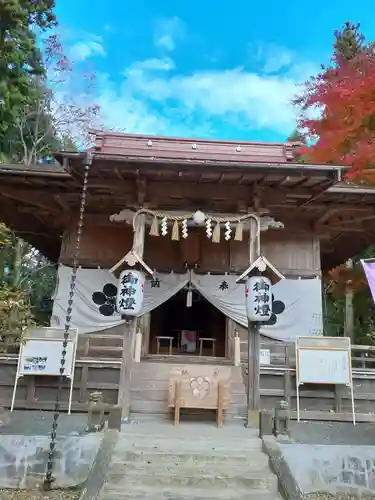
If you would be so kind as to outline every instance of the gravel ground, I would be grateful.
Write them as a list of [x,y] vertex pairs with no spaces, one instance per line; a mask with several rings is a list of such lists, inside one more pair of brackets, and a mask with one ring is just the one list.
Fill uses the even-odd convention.
[[291,437],[293,441],[297,443],[323,445],[358,445],[375,446],[375,424],[360,423],[354,426],[352,423],[326,422],[300,422],[292,421],[290,424]]
[[57,490],[50,492],[43,492],[27,490],[0,490],[0,500],[61,500],[79,500],[79,492],[76,490]]
[[[44,435],[48,435],[51,433],[53,416],[53,411],[27,411],[15,410],[13,413],[7,412],[7,421],[4,426],[0,426],[0,434]],[[70,415],[63,413],[59,415],[57,435],[65,435],[83,433],[87,422],[87,414],[81,413],[73,413]]]

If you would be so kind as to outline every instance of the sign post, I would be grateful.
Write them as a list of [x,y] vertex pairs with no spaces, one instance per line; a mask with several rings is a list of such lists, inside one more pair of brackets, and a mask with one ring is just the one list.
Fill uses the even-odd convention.
[[355,426],[355,413],[354,394],[352,378],[351,353],[351,347],[350,338],[346,337],[335,337],[301,336],[296,338],[296,384],[297,406],[297,420],[300,421],[300,410],[299,387],[305,383],[316,384],[344,385],[350,388],[353,420]]
[[[50,327],[30,331],[26,334],[20,346],[17,369],[12,398],[11,407],[11,412],[13,412],[18,384],[19,377],[28,376],[60,376],[61,360],[61,353],[63,348],[64,336],[65,330]],[[67,342],[64,370],[63,376],[70,380],[70,385],[68,409],[68,414],[72,413],[71,412],[74,378],[78,333],[78,329],[71,329],[69,332],[69,338]]]
[[246,308],[248,320],[248,367],[247,396],[247,415],[246,426],[251,427],[254,414],[258,412],[260,404],[260,328],[261,322],[266,322],[272,317],[272,286],[285,277],[264,257],[260,255],[239,278],[237,278],[236,283],[245,283],[245,294]]

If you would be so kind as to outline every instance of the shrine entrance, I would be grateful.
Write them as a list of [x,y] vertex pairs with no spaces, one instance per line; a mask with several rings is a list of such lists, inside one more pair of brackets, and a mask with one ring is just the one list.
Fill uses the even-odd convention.
[[197,290],[193,290],[191,298],[191,306],[187,308],[187,290],[182,290],[151,313],[149,354],[219,357],[225,358],[226,352],[226,317],[200,294]]

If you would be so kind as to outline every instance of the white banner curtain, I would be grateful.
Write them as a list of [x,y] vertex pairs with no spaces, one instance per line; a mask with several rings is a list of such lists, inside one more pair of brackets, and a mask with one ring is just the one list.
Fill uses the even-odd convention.
[[[76,287],[72,313],[71,326],[79,329],[79,333],[89,333],[112,328],[124,322],[115,310],[115,301],[117,290],[117,278],[107,270],[99,269],[84,269],[80,268],[77,272]],[[141,315],[149,312],[161,305],[181,290],[189,282],[189,274],[158,274],[156,281],[146,280],[144,300]],[[72,268],[60,264],[58,272],[58,280],[55,295],[51,320],[51,326],[63,328],[65,324],[66,312],[68,304]]]
[[[273,314],[270,323],[260,329],[263,336],[283,341],[292,341],[299,335],[320,335],[323,331],[321,280],[317,279],[304,279],[296,280],[284,279],[273,287]],[[98,269],[79,269],[77,273],[76,287],[72,315],[72,327],[78,328],[81,333],[88,333],[116,327],[122,323],[121,317],[115,312],[115,298],[117,290],[117,280],[108,270]],[[199,275],[192,273],[191,280],[194,287],[211,303],[224,314],[242,326],[247,327],[244,284],[236,284],[236,275]],[[181,290],[189,282],[190,274],[165,274],[159,273],[154,281],[146,280],[145,297],[141,315],[150,312],[168,300]],[[64,328],[68,301],[72,268],[59,265],[58,280],[50,326]]]
[[[283,279],[273,287],[273,313],[271,319],[260,331],[262,335],[274,339],[284,341],[294,341],[298,335],[323,335],[323,323],[322,300],[321,280],[317,278],[310,279]],[[196,289],[211,303],[224,314],[246,328],[248,324],[245,305],[245,285],[236,283],[237,276],[229,275],[202,275],[192,274],[192,282]]]

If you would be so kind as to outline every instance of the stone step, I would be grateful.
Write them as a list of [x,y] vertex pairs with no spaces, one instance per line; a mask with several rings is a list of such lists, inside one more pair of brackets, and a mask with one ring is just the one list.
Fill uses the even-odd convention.
[[114,451],[113,460],[121,460],[126,452],[133,451],[142,451],[159,450],[168,453],[175,453],[177,449],[191,455],[205,453],[209,450],[224,453],[230,456],[238,454],[243,455],[250,452],[262,450],[262,441],[259,439],[251,438],[242,442],[215,441],[209,442],[203,439],[199,440],[195,438],[188,440],[169,438],[165,438],[156,440],[152,439],[145,441],[126,439],[128,440],[120,440]]
[[153,443],[159,442],[164,443],[173,440],[177,443],[184,442],[188,443],[192,441],[191,436],[195,443],[202,443],[211,444],[220,443],[227,444],[228,448],[247,442],[260,442],[259,435],[259,431],[255,428],[246,428],[229,424],[225,427],[219,428],[213,425],[205,424],[202,432],[200,424],[188,423],[184,423],[178,426],[166,425],[159,424],[158,427],[153,429],[143,429],[147,424],[142,422],[138,425],[134,424],[130,425],[124,425],[118,441],[118,445],[125,445],[132,442],[147,443],[152,439]]
[[245,489],[236,489],[232,490],[226,489],[222,489],[218,490],[210,488],[205,489],[188,487],[180,488],[160,488],[156,486],[148,487],[143,486],[136,487],[132,485],[124,489],[123,487],[115,488],[106,485],[99,496],[99,500],[192,500],[282,500],[282,497],[275,491],[270,492],[257,490],[250,491]]
[[[204,412],[197,410],[198,411],[182,412],[181,413],[180,425],[191,424],[208,424],[213,427],[217,427],[216,420],[216,414],[208,412],[209,411]],[[174,418],[172,412],[168,413],[166,412],[144,413],[146,412],[133,411],[131,414],[131,418],[133,422],[141,421],[155,421],[164,422],[174,427]],[[224,413],[223,423],[225,427],[239,422],[242,426],[245,422],[245,416],[246,408],[242,412]]]
[[[198,410],[190,409],[180,412],[180,425],[191,423],[202,424],[208,424],[213,427],[217,427],[216,418],[216,412],[208,410]],[[158,409],[153,410],[150,405],[150,411],[146,412],[143,410],[132,410],[131,417],[132,421],[137,422],[139,420],[143,419],[151,421],[156,420],[167,423],[172,426],[174,426],[174,415],[172,410],[169,412]],[[232,425],[234,423],[244,424],[245,418],[246,408],[242,408],[235,411],[228,411],[224,412],[223,422],[224,426]]]
[[[169,425],[174,425],[173,416],[171,413],[154,413],[156,414],[137,412],[133,412],[131,415],[131,421],[136,424],[139,422],[154,422],[165,423]],[[207,424],[212,427],[216,427],[216,418],[211,415],[207,415],[199,413],[193,413],[189,414],[181,414],[181,418],[180,425],[193,424]],[[228,414],[224,415],[224,421],[225,427],[237,424],[244,425],[245,421],[245,410],[242,415],[238,413]]]
[[[131,411],[134,412],[161,413],[168,413],[172,411],[171,408],[168,408],[167,401],[153,401],[141,399],[136,399],[131,401]],[[224,416],[226,413],[231,414],[243,414],[246,406],[245,402],[242,404],[231,404],[228,410],[224,411]],[[210,410],[191,409],[190,412],[193,413],[209,413]],[[186,409],[182,409],[186,412],[187,414]],[[216,412],[213,410],[213,414]]]
[[174,426],[172,421],[163,415],[139,414],[132,418],[130,425],[123,424],[121,432],[121,436],[133,435],[137,435],[151,438],[155,435],[166,436],[179,436],[188,440],[189,436],[202,437],[207,438],[211,436],[218,440],[222,439],[226,439],[229,443],[234,436],[243,439],[247,439],[250,437],[259,437],[259,430],[257,426],[246,428],[243,419],[234,419],[219,429],[213,420],[205,422],[200,422],[181,420],[180,425]]
[[193,475],[200,474],[211,474],[216,476],[225,473],[229,470],[237,475],[241,474],[247,477],[249,474],[258,473],[269,473],[269,467],[268,456],[259,452],[252,453],[250,458],[245,456],[229,457],[217,455],[171,455],[159,453],[132,453],[130,452],[124,455],[121,460],[111,462],[110,469],[111,473],[119,473],[128,474],[134,472],[148,474],[152,472],[160,473],[164,471],[168,471],[172,474],[180,473]]
[[259,432],[257,428],[246,428],[242,425],[229,424],[218,429],[215,425],[188,423],[182,423],[178,426],[174,426],[163,422],[153,421],[152,429],[148,425],[147,417],[138,424],[123,425],[119,441],[126,443],[134,441],[141,442],[149,442],[150,439],[170,440],[173,439],[177,442],[180,440],[184,441],[192,441],[189,436],[193,436],[195,441],[199,442],[204,441],[207,443],[218,442],[225,442],[229,447],[236,443],[241,443],[250,439],[254,439],[259,441]]
[[240,471],[236,474],[235,470],[222,471],[215,474],[213,470],[207,473],[202,473],[198,470],[175,470],[156,470],[152,468],[146,471],[139,469],[128,470],[123,467],[119,470],[115,470],[110,466],[107,476],[107,480],[113,489],[121,488],[124,489],[130,485],[135,485],[167,487],[173,486],[182,487],[208,488],[231,489],[239,488],[263,491],[272,491],[277,492],[278,484],[276,476],[269,471],[252,471],[250,468],[245,474]]

